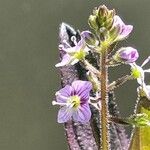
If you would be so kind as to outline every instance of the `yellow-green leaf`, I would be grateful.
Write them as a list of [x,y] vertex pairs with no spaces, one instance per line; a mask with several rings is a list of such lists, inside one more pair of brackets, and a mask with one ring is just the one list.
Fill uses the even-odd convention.
[[[133,129],[133,133],[132,133],[130,145],[129,150],[150,150],[150,127],[148,126],[139,126],[141,127],[136,127]],[[150,100],[146,98],[148,97],[143,96],[139,96],[139,98],[136,108],[136,114],[140,113],[144,113],[148,115],[148,119],[150,119]]]

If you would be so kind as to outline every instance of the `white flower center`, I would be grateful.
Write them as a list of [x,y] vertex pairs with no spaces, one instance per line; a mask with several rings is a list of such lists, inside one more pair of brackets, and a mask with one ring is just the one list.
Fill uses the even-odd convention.
[[76,95],[74,96],[69,97],[69,99],[67,101],[68,105],[69,105],[73,108],[78,108],[80,105],[80,97]]

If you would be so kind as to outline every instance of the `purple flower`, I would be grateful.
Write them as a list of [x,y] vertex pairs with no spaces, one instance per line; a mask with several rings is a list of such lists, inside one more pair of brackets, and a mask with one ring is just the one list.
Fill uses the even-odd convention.
[[116,36],[115,41],[118,41],[123,40],[128,37],[132,30],[133,30],[133,26],[131,25],[125,25],[125,24],[121,19],[119,16],[115,15],[114,17],[113,28],[116,28],[117,32],[116,35],[117,33],[117,38]]
[[76,46],[72,47],[67,43],[66,42],[63,44],[67,45],[67,48],[65,48],[62,44],[60,45],[62,49],[65,53],[65,55],[63,57],[61,62],[55,65],[56,67],[60,67],[65,66],[71,64],[69,65],[73,65],[77,63],[81,60],[83,60],[88,53],[90,49],[87,47],[85,42],[83,38],[81,36],[81,40],[78,42],[76,41],[76,37],[74,36],[72,36],[72,41],[73,41],[75,45]]
[[78,121],[82,123],[85,123],[89,121],[91,117],[91,113],[88,101],[89,101],[90,93],[90,92],[92,88],[92,84],[88,81],[85,81],[77,80],[73,82],[71,86],[69,85],[67,85],[63,88],[57,92],[56,93],[56,101],[53,101],[52,104],[55,105],[60,105],[61,107],[58,113],[58,123],[63,123],[68,121],[71,120],[72,117],[74,121]]
[[114,56],[114,58],[116,61],[123,62],[129,64],[127,63],[132,63],[136,61],[138,59],[139,55],[138,51],[135,49],[131,47],[122,47],[122,48],[118,50]]

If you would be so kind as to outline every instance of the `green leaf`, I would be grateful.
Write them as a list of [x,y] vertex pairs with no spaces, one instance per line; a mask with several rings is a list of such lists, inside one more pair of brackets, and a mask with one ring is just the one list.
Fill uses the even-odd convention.
[[143,113],[139,114],[135,114],[126,119],[126,122],[134,126],[139,127],[143,127],[150,126],[150,120],[147,114]]
[[[150,127],[148,126],[139,126],[141,127],[136,127],[134,128],[132,133],[131,140],[129,148],[129,150],[150,150]],[[140,114],[142,113],[143,115],[143,113],[147,115],[147,119],[150,120],[150,101],[147,97],[143,96],[139,96],[135,112],[136,112],[135,115],[140,113]]]

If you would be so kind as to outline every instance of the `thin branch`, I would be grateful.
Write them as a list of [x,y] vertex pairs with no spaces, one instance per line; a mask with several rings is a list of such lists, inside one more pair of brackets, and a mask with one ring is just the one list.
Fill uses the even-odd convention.
[[125,83],[129,80],[132,80],[134,78],[130,75],[126,75],[124,76],[119,78],[115,81],[113,81],[113,82],[109,84],[108,88],[109,90],[113,90],[117,88]]

